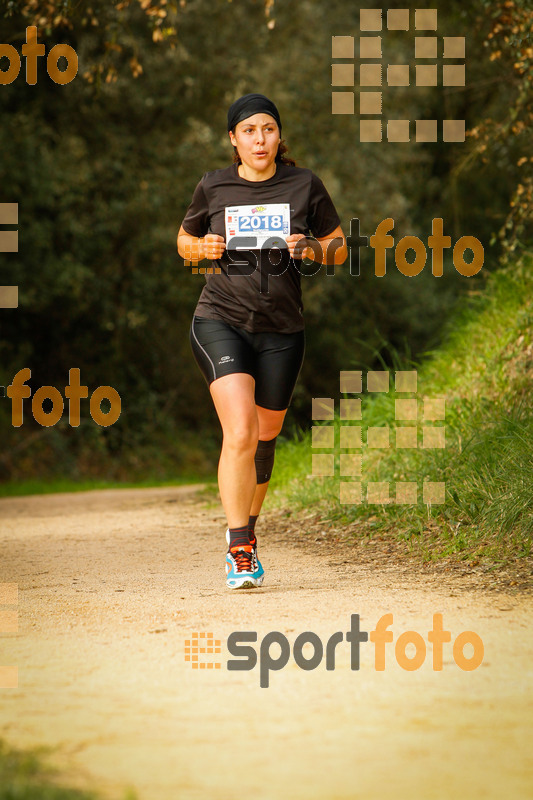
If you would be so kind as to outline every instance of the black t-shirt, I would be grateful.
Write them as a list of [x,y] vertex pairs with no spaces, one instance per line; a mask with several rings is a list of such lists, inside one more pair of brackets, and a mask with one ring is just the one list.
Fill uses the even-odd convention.
[[[283,333],[294,333],[304,328],[300,265],[302,260],[292,260],[287,248],[264,248],[245,250],[240,244],[237,249],[225,249],[220,259],[210,261],[209,266],[220,269],[220,273],[206,274],[206,284],[202,291],[194,313],[205,318],[222,320],[251,332],[277,331]],[[321,180],[309,169],[277,163],[275,174],[267,180],[254,182],[238,176],[238,166],[235,162],[229,167],[205,173],[195,189],[192,200],[182,224],[185,231],[196,237],[202,237],[209,233],[219,234],[227,242],[225,207],[246,206],[286,203],[290,206],[290,234],[298,233],[319,238],[327,236],[340,224],[340,219],[329,195]]]

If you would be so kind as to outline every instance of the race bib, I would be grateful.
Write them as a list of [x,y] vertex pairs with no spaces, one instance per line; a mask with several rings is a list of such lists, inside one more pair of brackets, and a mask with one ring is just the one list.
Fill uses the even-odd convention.
[[290,203],[276,203],[229,207],[225,207],[226,249],[232,249],[232,239],[238,238],[238,242],[233,242],[233,249],[261,249],[268,241],[267,247],[288,248],[284,237],[290,235]]

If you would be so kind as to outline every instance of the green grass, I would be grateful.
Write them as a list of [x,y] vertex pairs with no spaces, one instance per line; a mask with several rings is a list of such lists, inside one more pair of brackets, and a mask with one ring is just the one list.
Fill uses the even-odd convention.
[[[421,364],[405,363],[393,358],[395,369],[418,369],[418,393],[401,395],[407,398],[446,398],[446,420],[429,424],[445,425],[446,448],[442,449],[422,449],[422,421],[419,404],[418,449],[363,450],[363,499],[368,481],[389,481],[393,493],[396,481],[417,481],[419,502],[411,505],[343,504],[339,502],[339,452],[335,456],[335,478],[311,478],[311,431],[301,432],[296,440],[279,437],[274,473],[264,509],[280,506],[318,511],[324,521],[345,526],[356,535],[370,536],[384,532],[409,542],[431,560],[451,555],[470,560],[483,556],[496,565],[512,559],[531,555],[533,524],[533,421],[531,392],[533,381],[533,257],[525,255],[521,262],[486,275],[486,288],[466,299],[446,327],[441,348],[426,354]],[[216,486],[206,473],[174,478],[163,472],[152,480],[123,481],[62,479],[13,481],[0,484],[0,496],[77,491],[106,488],[131,488],[184,485],[193,482],[207,483],[205,500],[216,500]],[[391,393],[363,394],[363,442],[367,426],[395,428],[395,419],[395,396]],[[427,505],[422,501],[422,481],[446,482],[445,504]],[[348,424],[337,416],[333,423],[338,446],[341,424]]]
[[[61,782],[59,773],[44,761],[44,755],[49,752],[47,748],[37,748],[25,751],[8,747],[6,743],[0,740],[0,800],[101,800],[101,795],[92,791],[82,790],[66,786]],[[136,800],[137,796],[132,790],[126,790],[123,795],[123,800]]]
[[[392,434],[390,450],[363,450],[363,500],[368,481],[388,481],[393,495],[395,481],[417,481],[419,502],[411,505],[341,504],[339,500],[339,437],[341,424],[359,424],[339,420],[336,403],[335,432],[335,477],[311,477],[311,457],[312,451],[310,430],[296,442],[281,442],[276,455],[276,466],[265,508],[286,504],[295,509],[316,509],[324,520],[347,526],[357,536],[384,532],[415,544],[428,560],[451,555],[466,559],[484,558],[497,564],[530,555],[533,530],[533,420],[531,391],[533,380],[533,259],[525,257],[522,263],[488,275],[485,291],[467,299],[448,325],[443,344],[437,351],[426,354],[421,364],[396,364],[397,369],[418,369],[418,399],[425,396],[446,398],[446,420],[427,424],[445,427],[445,449],[423,449],[421,431],[423,423],[419,401],[418,449],[395,449]],[[411,425],[395,421],[395,395],[391,393],[363,395],[362,409],[363,443],[369,426]],[[427,505],[422,501],[421,485],[424,480],[446,483],[445,504]]]
[[29,479],[22,481],[12,481],[0,484],[0,497],[69,492],[87,491],[98,489],[133,488],[143,488],[186,485],[207,482],[205,475],[199,476],[189,475],[166,480],[150,479],[138,481],[122,481],[88,480],[77,481],[63,478],[48,480]]

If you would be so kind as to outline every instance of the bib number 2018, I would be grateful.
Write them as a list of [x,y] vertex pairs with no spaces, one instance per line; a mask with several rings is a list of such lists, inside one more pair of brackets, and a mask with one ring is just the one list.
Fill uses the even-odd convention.
[[240,216],[240,231],[260,230],[258,229],[264,230],[281,231],[283,226],[282,215],[255,215],[251,216]]

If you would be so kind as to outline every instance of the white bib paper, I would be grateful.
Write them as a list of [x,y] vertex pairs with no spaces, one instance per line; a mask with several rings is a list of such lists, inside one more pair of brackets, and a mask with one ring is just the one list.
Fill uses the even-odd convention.
[[[268,242],[267,247],[287,248],[285,237],[290,234],[290,203],[277,203],[273,204],[263,204],[225,207],[226,249],[260,249]],[[239,241],[232,244],[231,240],[238,237]]]

